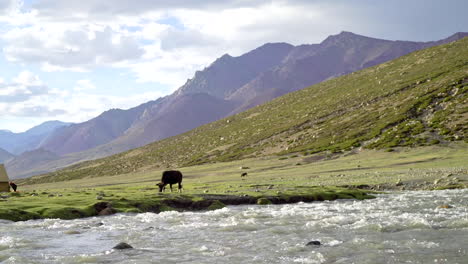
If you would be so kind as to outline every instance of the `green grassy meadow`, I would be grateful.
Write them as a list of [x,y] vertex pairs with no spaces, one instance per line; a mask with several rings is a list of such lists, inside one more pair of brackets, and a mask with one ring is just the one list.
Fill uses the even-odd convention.
[[[116,212],[134,213],[151,211],[216,209],[225,206],[220,200],[229,198],[243,197],[239,203],[277,203],[330,200],[343,198],[358,199],[373,198],[368,194],[372,191],[353,188],[364,185],[376,186],[380,185],[397,187],[401,189],[420,189],[465,188],[468,184],[468,143],[458,142],[443,146],[438,145],[414,148],[397,148],[391,152],[380,150],[355,150],[338,154],[330,152],[307,155],[294,155],[274,156],[191,166],[180,168],[184,175],[182,194],[177,193],[175,185],[173,194],[169,192],[169,185],[164,193],[159,193],[156,184],[160,179],[162,170],[157,170],[110,176],[88,178],[29,185],[20,184],[18,193],[2,194],[10,197],[0,199],[0,219],[23,220],[43,218],[55,218],[70,219],[97,215],[95,203],[109,203]],[[240,177],[242,172],[247,172],[248,176]]]

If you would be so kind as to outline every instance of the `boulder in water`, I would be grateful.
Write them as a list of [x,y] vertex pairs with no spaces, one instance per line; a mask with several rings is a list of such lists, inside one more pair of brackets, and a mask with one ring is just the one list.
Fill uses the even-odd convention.
[[130,245],[124,242],[120,242],[120,243],[113,247],[113,249],[123,250],[124,249],[132,249],[134,248]]
[[100,202],[93,205],[95,210],[96,210],[97,215],[101,215],[99,216],[106,215],[111,215],[117,212],[116,211],[114,208],[113,209],[111,203],[105,202]]
[[444,204],[439,206],[436,208],[444,209],[448,209],[453,208],[453,206],[446,204]]
[[272,204],[272,203],[269,199],[265,198],[260,198],[258,199],[257,200],[257,204],[260,205],[265,205]]
[[78,231],[74,230],[66,230],[68,231],[64,231],[64,234],[72,235],[77,234],[82,234]]
[[321,242],[319,241],[313,240],[315,241],[311,241],[306,244],[306,246],[320,246],[321,244]]
[[107,215],[111,215],[116,213],[116,210],[111,207],[108,207],[104,209],[99,212],[98,215],[102,216]]

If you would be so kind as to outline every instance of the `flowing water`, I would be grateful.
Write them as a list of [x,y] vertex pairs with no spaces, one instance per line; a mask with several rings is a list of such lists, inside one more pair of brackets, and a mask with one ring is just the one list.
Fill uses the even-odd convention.
[[[220,210],[205,212],[166,212],[158,214],[148,213],[132,215],[125,214],[74,220],[60,220],[54,219],[19,222],[0,221],[0,262],[5,263],[464,263],[468,263],[468,190],[452,190],[448,191],[417,191],[380,195],[377,199],[361,201],[345,200],[338,201],[260,206],[231,206]],[[135,248],[127,250],[115,250],[111,249],[120,242],[126,242]],[[305,246],[311,240],[321,241],[321,246]],[[438,208],[441,204],[448,204],[454,207],[448,209]]]

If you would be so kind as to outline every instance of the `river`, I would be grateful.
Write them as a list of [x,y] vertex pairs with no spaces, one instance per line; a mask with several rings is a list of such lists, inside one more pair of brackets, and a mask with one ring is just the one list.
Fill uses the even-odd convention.
[[[375,199],[362,201],[346,200],[278,205],[250,206],[230,206],[216,211],[196,212],[173,212],[133,214],[118,214],[110,216],[71,220],[50,219],[15,222],[0,220],[0,263],[227,263],[452,263],[468,264],[468,190],[447,190],[443,191],[411,191],[380,195]],[[132,245],[135,249],[119,250],[111,249],[121,241]],[[321,241],[321,246],[307,246],[308,241]],[[445,203],[453,208],[437,208]]]

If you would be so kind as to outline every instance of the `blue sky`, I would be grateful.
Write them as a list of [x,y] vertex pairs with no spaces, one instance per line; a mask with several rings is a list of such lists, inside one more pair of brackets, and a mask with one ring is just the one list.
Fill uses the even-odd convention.
[[328,36],[344,30],[372,37],[396,40],[428,41],[441,39],[460,31],[468,31],[468,19],[465,13],[468,8],[468,1],[460,0],[437,1],[433,0],[380,0],[224,0],[142,0],[138,1],[124,0],[103,1],[97,0],[64,1],[60,0],[0,0],[0,128],[20,132],[48,120],[58,120],[70,122],[83,122],[111,108],[121,108],[126,109],[171,93],[191,78],[196,70],[200,70],[225,53],[237,56],[268,42],[288,42],[292,44],[318,43]]

